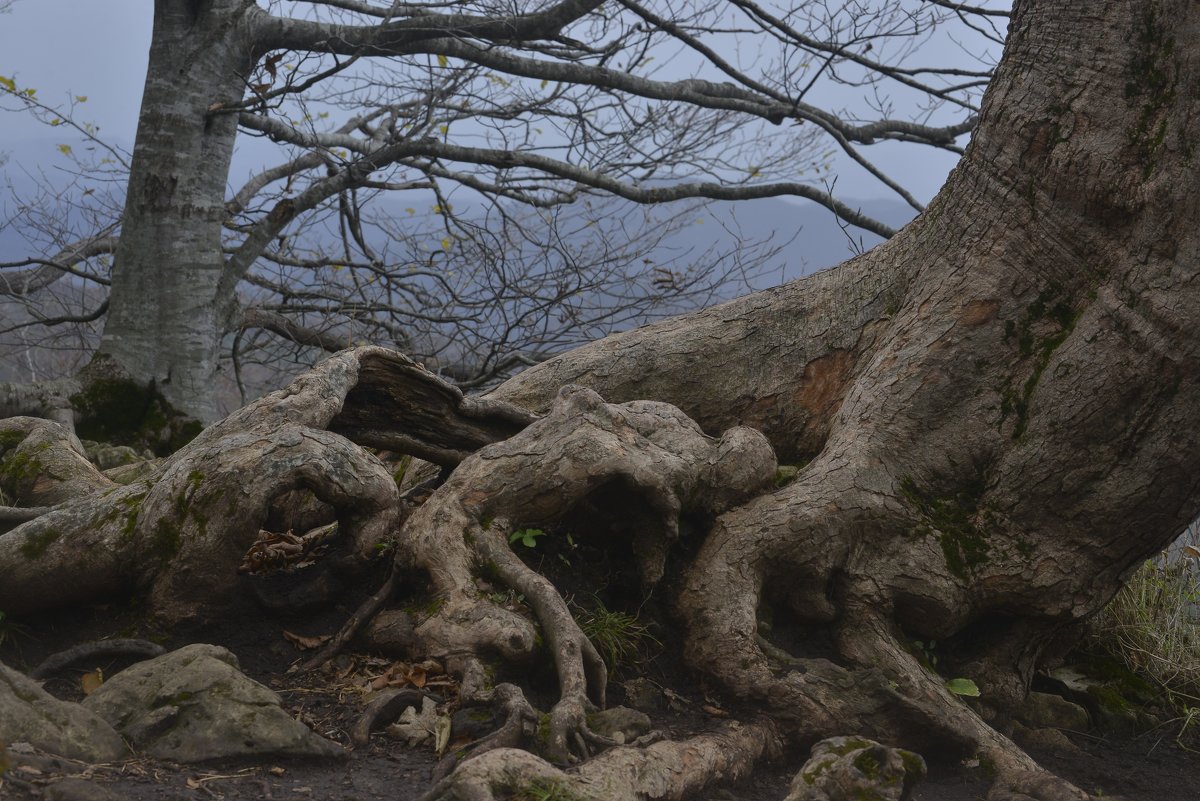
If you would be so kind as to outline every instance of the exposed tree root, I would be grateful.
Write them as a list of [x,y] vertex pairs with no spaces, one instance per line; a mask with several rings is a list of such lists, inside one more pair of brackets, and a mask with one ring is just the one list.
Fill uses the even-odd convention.
[[481,573],[523,594],[533,610],[557,667],[561,698],[551,711],[546,752],[557,763],[588,756],[592,746],[612,745],[587,729],[587,714],[604,705],[607,672],[602,658],[580,629],[559,593],[546,579],[524,565],[509,549],[508,534],[522,525],[552,524],[599,488],[619,483],[635,501],[653,510],[659,530],[641,531],[634,543],[644,581],[649,585],[661,578],[668,549],[678,536],[681,514],[715,514],[766,487],[774,478],[775,460],[763,437],[747,429],[734,429],[719,440],[710,439],[674,407],[649,402],[609,405],[588,389],[565,388],[548,415],[505,442],[486,447],[464,461],[445,484],[406,522],[396,557],[428,571],[437,592],[438,608],[416,627],[415,634],[427,653],[440,657],[495,651],[511,661],[530,657],[536,640],[531,622],[487,599],[475,582]]
[[369,741],[371,732],[380,728],[397,718],[406,708],[413,707],[420,709],[422,699],[429,696],[420,690],[410,689],[392,689],[383,690],[375,696],[362,712],[351,733],[351,741],[356,746],[365,746]]
[[524,750],[496,749],[463,763],[453,774],[436,784],[420,801],[495,801],[516,795],[534,796],[558,789],[559,797],[607,801],[679,801],[719,780],[735,780],[748,774],[758,760],[777,751],[782,743],[773,724],[764,720],[745,724],[729,723],[716,732],[679,741],[664,741],[642,748],[626,746],[615,747],[567,772]]
[[[519,429],[531,416],[502,403],[471,401],[401,355],[373,347],[336,355],[280,391],[260,399],[209,428],[146,477],[128,486],[116,485],[88,462],[75,435],[48,420],[12,417],[0,424],[0,488],[21,507],[55,507],[0,536],[0,564],[5,565],[5,581],[0,587],[0,608],[12,614],[141,590],[148,594],[151,611],[166,621],[216,616],[240,598],[237,572],[278,496],[304,489],[336,511],[343,571],[359,571],[396,529],[400,516],[399,495],[390,472],[362,447],[327,429],[339,427],[374,443],[409,424],[424,434],[429,452],[462,453]],[[363,414],[384,398],[405,408],[406,419],[365,427]]]
[[141,639],[116,638],[94,641],[80,644],[54,654],[45,659],[29,673],[31,678],[40,679],[54,674],[73,663],[98,657],[132,657],[147,659],[162,655],[166,650],[162,645]]
[[[711,438],[674,406],[644,400],[610,405],[589,389],[564,387],[540,420],[503,404],[466,400],[402,357],[372,348],[336,355],[286,388],[229,416],[133,485],[117,486],[84,460],[74,436],[49,422],[22,418],[3,423],[4,490],[24,504],[57,505],[0,537],[0,608],[13,613],[132,591],[144,592],[154,613],[169,621],[221,615],[243,587],[238,568],[291,558],[305,549],[302,538],[282,539],[246,556],[282,498],[309,498],[299,520],[337,519],[315,530],[336,544],[335,567],[351,574],[364,570],[384,542],[395,548],[390,575],[307,667],[322,663],[369,624],[374,639],[409,654],[435,657],[460,678],[463,705],[492,705],[502,722],[496,730],[441,763],[432,799],[490,800],[541,784],[597,799],[678,798],[717,778],[729,778],[786,739],[799,743],[846,733],[976,755],[998,772],[994,798],[1081,799],[1080,792],[1046,773],[951,692],[914,649],[908,631],[942,639],[986,612],[968,578],[953,572],[936,537],[909,534],[924,522],[921,505],[905,502],[898,478],[852,441],[830,446],[789,485],[773,491],[777,462],[763,435],[742,427]],[[607,667],[556,587],[512,552],[509,536],[525,527],[552,527],[581,510],[622,519],[609,536],[626,537],[645,590],[659,582],[683,532],[702,531],[706,539],[687,565],[675,608],[686,627],[685,659],[733,695],[768,712],[771,721],[729,725],[716,734],[640,748],[620,747],[591,731],[587,718],[605,705]],[[1000,631],[962,659],[988,687],[989,714],[999,715],[1022,694],[1044,638],[1063,621],[1049,614]],[[493,685],[487,658],[519,663],[534,658],[542,643],[555,663],[559,695],[543,718],[514,684]],[[361,446],[365,442],[436,458],[450,475],[401,495],[388,468]],[[758,618],[772,607],[787,611],[799,626],[823,631],[833,650],[814,654],[772,641]],[[389,693],[367,708],[353,735],[361,745],[380,722],[421,699],[420,693]],[[384,610],[401,580],[416,569],[428,574],[433,597],[419,610]],[[520,594],[533,614],[528,618],[488,596],[499,586]],[[396,404],[398,416],[384,420],[385,405]]]
[[494,706],[504,720],[499,728],[468,746],[461,755],[453,753],[447,754],[434,771],[433,779],[435,784],[451,774],[460,763],[491,751],[504,748],[529,748],[537,734],[538,715],[519,688],[512,684],[501,683],[488,693],[478,694],[473,700],[487,700]]

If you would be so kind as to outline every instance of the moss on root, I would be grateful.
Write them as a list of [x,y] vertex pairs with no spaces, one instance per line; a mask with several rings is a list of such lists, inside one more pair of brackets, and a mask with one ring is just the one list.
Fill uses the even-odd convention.
[[62,535],[60,530],[53,528],[47,528],[42,530],[28,533],[25,537],[25,541],[19,546],[20,553],[27,558],[32,559],[40,558],[52,543]]
[[131,446],[137,449],[149,448],[158,456],[169,455],[191,441],[202,430],[202,425],[171,405],[153,383],[144,384],[125,378],[102,377],[89,382],[83,391],[69,398],[79,417],[76,428],[78,436],[86,439]]
[[930,490],[919,487],[911,476],[901,480],[901,494],[928,523],[921,531],[936,536],[943,552],[947,567],[957,578],[966,579],[974,569],[988,560],[990,548],[984,533],[975,523],[984,489],[983,479],[974,479],[963,484],[957,492],[939,496]]

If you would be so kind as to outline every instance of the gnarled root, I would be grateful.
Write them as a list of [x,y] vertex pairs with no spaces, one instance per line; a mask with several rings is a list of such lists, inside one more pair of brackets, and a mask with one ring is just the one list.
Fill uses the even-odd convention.
[[[905,538],[903,560],[879,547],[897,515],[887,496],[863,492],[849,478],[843,487],[829,474],[814,471],[775,495],[762,497],[720,518],[690,569],[677,608],[689,627],[685,655],[690,664],[721,682],[733,694],[769,706],[790,738],[813,739],[852,732],[919,749],[927,746],[977,757],[996,771],[998,788],[1013,786],[1035,799],[1084,799],[1087,795],[1042,769],[1021,749],[986,723],[946,687],[945,680],[921,663],[895,621],[894,601],[899,595],[953,632],[971,608],[935,553],[922,559],[920,542]],[[758,612],[770,590],[773,603],[787,605],[801,625],[834,630],[837,664],[822,656],[792,655],[759,635]]]
[[567,772],[525,751],[499,748],[463,763],[448,777],[437,783],[420,801],[494,801],[522,793],[559,791],[562,797],[591,799],[595,801],[677,801],[691,796],[716,781],[735,780],[748,774],[758,760],[777,751],[782,743],[774,725],[765,720],[742,724],[730,722],[716,732],[678,741],[664,741],[642,748],[624,746],[613,748]]
[[[0,536],[0,561],[6,577],[0,584],[0,608],[13,615],[102,598],[135,590],[148,592],[151,611],[168,621],[216,616],[240,597],[238,569],[269,514],[274,498],[302,489],[334,509],[344,556],[339,564],[343,572],[359,571],[399,524],[398,490],[387,468],[359,445],[421,440],[421,451],[449,464],[471,449],[517,432],[531,417],[500,402],[474,402],[399,354],[377,348],[363,348],[338,354],[292,382],[211,426],[147,477],[127,486],[116,485],[87,462],[75,436],[51,421],[13,417],[0,425],[0,488],[22,506],[53,507]],[[379,416],[378,403],[394,403],[393,415]],[[358,437],[357,443],[334,431]]]
[[647,586],[661,578],[667,551],[678,535],[681,514],[712,515],[760,491],[774,479],[775,460],[764,438],[749,429],[733,429],[718,441],[706,436],[675,407],[643,401],[610,406],[589,390],[564,387],[549,415],[510,439],[484,448],[461,463],[446,483],[408,520],[401,535],[397,558],[429,571],[437,596],[436,610],[415,627],[414,636],[428,654],[444,658],[493,651],[508,659],[525,659],[534,651],[535,633],[528,620],[488,600],[475,583],[481,572],[522,594],[533,610],[557,668],[561,695],[551,712],[546,754],[558,763],[589,755],[592,745],[604,747],[612,744],[587,729],[586,715],[604,703],[607,678],[604,663],[553,586],[513,555],[506,539],[518,525],[545,525],[555,522],[600,488],[616,484],[654,512],[657,529],[639,532],[634,547]]

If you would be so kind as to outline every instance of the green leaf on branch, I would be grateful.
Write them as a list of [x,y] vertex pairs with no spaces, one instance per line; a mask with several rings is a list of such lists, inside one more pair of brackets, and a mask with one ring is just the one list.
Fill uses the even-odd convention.
[[960,696],[979,697],[981,693],[975,682],[967,678],[955,678],[947,681],[945,686],[950,692]]

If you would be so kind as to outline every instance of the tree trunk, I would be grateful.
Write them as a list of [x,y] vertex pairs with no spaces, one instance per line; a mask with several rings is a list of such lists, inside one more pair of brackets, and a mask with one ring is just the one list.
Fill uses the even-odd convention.
[[[1182,529],[1200,507],[1200,451],[1193,421],[1200,405],[1196,358],[1198,207],[1191,132],[1200,109],[1200,57],[1190,38],[1200,26],[1200,9],[1188,2],[1081,4],[1045,0],[1017,3],[1008,47],[967,154],[929,210],[892,240],[836,270],[701,312],[605,339],[523,372],[492,395],[539,410],[565,382],[594,387],[612,401],[647,397],[675,403],[712,433],[738,423],[766,432],[782,461],[806,464],[796,481],[749,517],[767,514],[786,520],[820,519],[822,528],[848,534],[842,566],[850,586],[863,558],[869,575],[900,575],[926,555],[930,561],[892,594],[899,620],[918,634],[942,635],[991,614],[1031,614],[1060,624],[1089,613],[1110,597],[1127,571]],[[871,554],[850,554],[865,537]],[[801,542],[795,558],[809,562]]]
[[[1032,0],[1016,4],[1008,46],[969,151],[929,210],[891,241],[835,271],[686,317],[615,336],[524,372],[493,395],[539,410],[564,382],[594,387],[612,401],[647,397],[675,403],[712,433],[738,422],[764,430],[783,460],[804,464],[795,482],[721,518],[692,566],[677,608],[690,629],[689,661],[742,695],[794,710],[797,726],[812,737],[844,729],[849,709],[818,679],[778,678],[771,650],[758,639],[758,619],[771,608],[785,609],[799,626],[831,628],[846,665],[905,665],[888,673],[909,695],[874,709],[886,735],[905,725],[883,713],[888,705],[907,707],[900,718],[926,719],[925,733],[963,733],[976,724],[948,713],[944,689],[925,681],[907,638],[943,641],[942,666],[981,683],[985,715],[1011,708],[1026,692],[1034,665],[1078,621],[1103,606],[1138,563],[1171,540],[1200,509],[1198,342],[1198,197],[1191,130],[1200,111],[1200,6],[1184,1],[1090,4]],[[989,744],[986,749],[1011,772],[1025,768]]]
[[214,104],[240,102],[255,58],[252,25],[248,17],[253,4],[238,0],[202,3],[191,0],[161,0],[155,3],[154,30],[119,245],[116,253],[108,314],[99,352],[118,361],[136,381],[154,383],[174,406],[208,422],[217,418],[214,383],[221,340],[231,299],[217,296],[225,266],[221,237],[225,218],[224,195],[237,132],[237,114],[211,111]]

